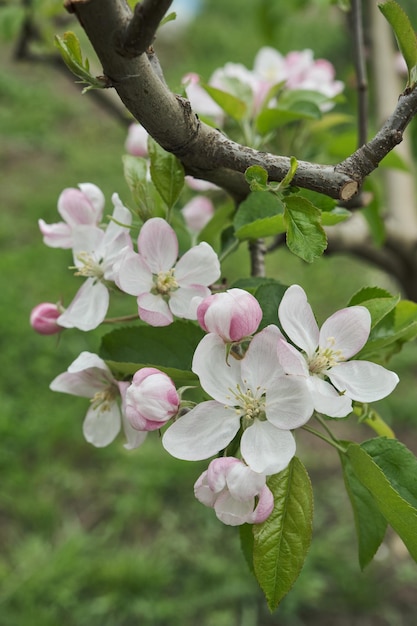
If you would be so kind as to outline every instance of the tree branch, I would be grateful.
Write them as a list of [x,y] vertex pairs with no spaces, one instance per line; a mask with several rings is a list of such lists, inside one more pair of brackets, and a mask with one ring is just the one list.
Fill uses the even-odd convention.
[[[239,201],[247,195],[249,190],[243,174],[249,166],[257,164],[265,168],[271,181],[280,181],[288,171],[290,164],[289,158],[260,152],[238,144],[228,139],[218,131],[200,122],[192,110],[188,101],[170,92],[154,71],[145,53],[130,59],[120,54],[119,45],[126,35],[126,25],[136,23],[128,6],[124,0],[66,0],[66,8],[77,15],[103,66],[103,72],[109,79],[126,107],[164,149],[175,154],[182,162],[187,173],[212,182],[222,187]],[[402,140],[402,134],[408,123],[417,112],[417,89],[402,95],[394,112],[376,136],[339,165],[322,165],[300,161],[293,183],[298,186],[320,192],[342,201],[347,201],[356,194],[365,177],[378,167],[379,162]],[[149,0],[149,4],[156,13],[151,12],[153,29],[155,25],[155,16],[161,14],[167,5],[167,0]]]

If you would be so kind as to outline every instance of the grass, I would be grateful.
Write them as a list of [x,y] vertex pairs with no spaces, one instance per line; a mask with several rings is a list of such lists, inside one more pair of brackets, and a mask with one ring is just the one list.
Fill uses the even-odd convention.
[[[310,438],[300,438],[299,451],[313,478],[316,502],[314,543],[299,581],[274,616],[270,616],[240,551],[237,532],[218,523],[213,513],[193,498],[192,485],[206,464],[184,464],[163,453],[156,433],[137,452],[124,451],[121,438],[107,449],[97,450],[83,440],[81,427],[87,401],[50,392],[47,384],[83,350],[96,351],[102,330],[86,334],[67,330],[59,339],[33,334],[28,323],[30,309],[42,300],[71,299],[77,286],[68,269],[69,253],[43,246],[36,220],[57,221],[56,202],[61,189],[88,180],[101,186],[108,200],[116,189],[126,203],[130,199],[122,175],[121,161],[125,132],[60,75],[33,65],[14,65],[6,60],[0,71],[0,164],[3,177],[0,238],[1,244],[0,352],[2,359],[0,426],[0,546],[0,621],[8,626],[56,626],[59,622],[66,626],[232,626],[326,624],[349,623],[404,626],[414,623],[406,611],[413,603],[405,593],[417,584],[416,569],[390,534],[377,561],[362,575],[356,562],[353,520],[341,484],[335,455]],[[270,258],[270,271],[285,281],[299,282],[309,290],[314,304],[322,302],[321,294],[331,289],[332,301],[320,307],[323,320],[333,307],[342,306],[352,292],[370,280],[387,285],[385,276],[363,273],[363,265],[347,275],[346,260],[322,261],[309,268],[284,252]],[[414,398],[408,391],[415,376],[415,346],[410,346],[395,362],[408,384],[382,408],[389,420],[406,428],[411,447],[416,446]],[[245,260],[243,251],[226,269],[231,281]],[[228,38],[219,33],[220,53],[227,55]],[[310,287],[320,285],[320,295]]]

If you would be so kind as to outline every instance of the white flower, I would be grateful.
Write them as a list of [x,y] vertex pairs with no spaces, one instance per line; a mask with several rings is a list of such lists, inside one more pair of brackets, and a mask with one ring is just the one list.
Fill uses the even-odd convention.
[[276,326],[271,325],[255,335],[243,359],[238,360],[229,355],[227,362],[225,345],[221,337],[213,334],[207,334],[196,348],[191,369],[199,376],[202,388],[214,399],[199,404],[169,427],[163,437],[163,444],[166,450],[175,457],[186,460],[201,460],[212,456],[226,448],[242,427],[243,432],[240,443],[241,455],[248,466],[257,473],[274,474],[284,469],[295,454],[295,442],[291,430],[305,424],[313,413],[312,399],[302,379],[284,374],[277,355],[277,341],[281,334]]
[[131,215],[129,210],[123,206],[117,194],[113,194],[112,200],[114,205],[113,219],[117,221],[111,221],[105,230],[92,226],[80,226],[73,231],[73,254],[76,274],[88,278],[79,290],[71,303],[57,321],[59,325],[68,328],[77,328],[84,331],[88,331],[97,327],[104,319],[108,309],[110,296],[109,295],[108,282],[115,282],[115,266],[122,252],[132,246],[128,227],[121,226],[117,222],[128,225],[131,221]]
[[117,283],[122,290],[137,297],[139,317],[154,327],[169,325],[173,320],[173,316],[189,319],[197,319],[196,309],[202,299],[211,293],[208,287],[220,277],[220,266],[218,258],[211,246],[203,242],[187,251],[175,264],[178,256],[178,240],[174,231],[163,218],[151,218],[142,226],[138,239],[138,254],[128,250],[119,265]]
[[95,354],[88,352],[82,352],[76,360],[69,366],[67,371],[56,377],[49,386],[51,390],[78,396],[90,398],[91,404],[83,424],[83,432],[87,441],[97,447],[104,447],[111,443],[119,433],[122,423],[127,441],[125,448],[132,449],[138,447],[144,440],[147,433],[135,431],[123,416],[120,405],[124,400],[124,396],[129,383],[116,381],[111,372],[103,360]]
[[141,124],[137,123],[132,123],[129,127],[127,137],[125,143],[125,148],[127,152],[131,155],[141,157],[147,157],[148,155],[147,141],[149,136],[146,130]]
[[304,291],[299,285],[293,285],[286,290],[279,307],[279,318],[283,329],[291,341],[302,350],[303,354],[282,339],[278,340],[278,350],[280,361],[287,373],[304,378],[311,392],[316,410],[332,417],[343,417],[352,411],[352,400],[363,402],[371,402],[383,398],[393,391],[399,380],[396,374],[375,363],[359,360],[348,360],[354,355],[358,353],[365,344],[370,333],[371,319],[368,309],[362,306],[354,306],[339,310],[327,319],[319,329]]
[[264,522],[273,510],[274,501],[272,493],[266,484],[266,476],[253,471],[240,460],[233,457],[221,457],[213,460],[194,485],[194,492],[197,499],[205,505],[214,509],[219,520],[226,524],[234,526],[246,523],[250,524]]
[[80,189],[70,188],[64,189],[60,195],[58,201],[58,211],[64,221],[52,224],[48,224],[42,219],[39,220],[39,227],[43,236],[43,240],[46,245],[50,247],[63,248],[73,248],[73,230],[80,226],[97,226],[102,217],[105,201],[103,193],[97,186],[91,183],[83,183],[78,185]]

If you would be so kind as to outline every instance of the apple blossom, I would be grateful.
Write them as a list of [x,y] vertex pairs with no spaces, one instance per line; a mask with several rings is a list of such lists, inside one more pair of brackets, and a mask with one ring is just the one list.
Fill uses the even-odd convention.
[[368,309],[362,306],[354,306],[342,309],[330,316],[319,329],[304,291],[299,285],[293,285],[286,290],[279,306],[279,318],[284,331],[292,342],[301,349],[302,354],[282,338],[278,339],[278,350],[280,362],[288,374],[295,375],[305,380],[313,398],[316,411],[334,417],[343,417],[352,411],[352,401],[369,402],[380,400],[390,394],[396,386],[399,380],[396,374],[375,363],[362,360],[348,360],[354,355],[358,353],[365,344],[369,336],[371,325],[371,317]]
[[233,457],[223,457],[212,460],[207,469],[198,479],[194,486],[194,492],[197,499],[205,505],[214,509],[219,520],[228,525],[234,526],[246,523],[260,523],[266,520],[272,512],[274,504],[273,495],[266,483],[266,476],[253,471],[241,461]]
[[58,319],[58,324],[68,328],[77,328],[84,331],[88,331],[97,327],[105,318],[109,304],[109,292],[108,283],[114,282],[116,263],[123,252],[132,245],[129,233],[129,225],[131,221],[131,213],[121,202],[117,194],[113,194],[112,199],[114,206],[113,219],[108,225],[105,231],[99,228],[91,226],[80,226],[73,231],[73,254],[76,274],[87,278],[68,307]]
[[253,334],[257,329],[262,318],[262,310],[258,302],[254,296],[245,290],[234,288],[222,293],[217,293],[209,296],[200,303],[197,310],[197,318],[200,325],[206,332],[218,334],[225,342],[239,342],[244,338]]
[[125,407],[125,414],[131,425],[135,429],[142,431],[149,431],[159,429],[178,412],[180,400],[174,384],[166,374],[155,368],[145,367],[136,372],[129,387],[126,392]]
[[187,227],[189,231],[196,234],[200,232],[212,218],[214,214],[214,206],[211,200],[205,196],[197,195],[188,202],[181,210],[183,216]]
[[97,447],[104,447],[111,443],[119,433],[122,423],[127,441],[125,448],[132,449],[138,447],[144,440],[147,433],[135,431],[126,420],[120,407],[129,383],[116,381],[111,372],[104,361],[98,355],[88,352],[82,352],[76,360],[69,366],[67,371],[57,376],[50,384],[51,390],[78,396],[90,398],[91,405],[86,415],[83,425],[83,432],[87,441]]
[[95,185],[91,183],[82,183],[78,185],[79,189],[71,188],[64,189],[58,199],[58,211],[64,221],[53,224],[47,224],[44,220],[40,219],[38,223],[42,234],[44,243],[49,247],[66,248],[73,248],[73,232],[76,227],[83,225],[96,226],[101,222],[105,201],[104,196],[101,190]]
[[133,156],[147,157],[148,153],[147,143],[148,139],[148,133],[142,125],[137,123],[134,123],[129,126],[127,137],[125,143],[125,148],[128,153]]
[[122,290],[137,297],[139,318],[153,326],[167,326],[173,321],[173,316],[189,319],[197,319],[197,307],[203,298],[210,294],[208,286],[220,277],[220,264],[216,254],[209,244],[203,242],[189,250],[175,263],[178,256],[178,241],[175,232],[163,218],[151,218],[142,226],[138,239],[138,253],[127,250],[119,265],[117,283]]
[[205,336],[198,345],[193,358],[192,369],[199,377],[201,386],[213,399],[199,404],[172,424],[164,434],[162,442],[166,450],[175,457],[186,460],[201,460],[214,455],[227,447],[241,428],[243,432],[240,442],[241,455],[248,466],[255,472],[273,474],[285,469],[295,453],[295,442],[291,430],[305,424],[312,417],[313,403],[307,387],[299,377],[286,375],[279,362],[276,346],[281,333],[276,326],[270,325],[254,336],[243,359],[237,360],[231,355],[226,359],[226,347],[221,337],[211,333]]
[[38,333],[44,335],[49,335],[58,333],[62,331],[64,328],[57,323],[57,319],[62,313],[62,308],[56,304],[45,302],[46,303],[41,303],[32,309],[30,316],[30,323],[33,329]]

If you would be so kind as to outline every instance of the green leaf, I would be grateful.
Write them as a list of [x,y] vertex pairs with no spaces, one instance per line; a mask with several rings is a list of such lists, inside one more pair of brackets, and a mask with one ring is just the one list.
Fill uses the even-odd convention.
[[161,197],[167,206],[169,211],[174,206],[179,197],[184,185],[184,170],[182,165],[178,159],[172,154],[167,152],[149,136],[148,141],[148,152],[150,159],[150,170],[152,181]]
[[160,197],[156,192],[155,188],[152,183],[148,180],[147,176],[148,166],[147,159],[140,157],[136,157],[129,155],[124,155],[122,159],[125,179],[131,192],[133,200],[136,206],[139,217],[144,221],[162,212],[157,210],[157,206],[162,204]]
[[169,367],[174,373],[172,378],[177,379],[181,378],[186,381],[180,384],[189,384],[193,354],[204,333],[200,327],[189,321],[177,320],[172,324],[166,327],[153,327],[146,325],[141,325],[117,329],[104,336],[101,343],[99,354],[104,360],[112,362],[114,367],[120,367],[119,371],[131,374],[133,365],[138,365],[137,369],[144,366],[149,367],[155,367],[166,371]]
[[245,102],[232,94],[201,82],[201,85],[210,96],[223,110],[226,114],[237,121],[241,121],[245,117],[247,110],[247,106]]
[[81,83],[86,83],[88,86],[83,89],[83,93],[93,88],[105,88],[109,87],[109,80],[105,77],[94,77],[89,71],[89,63],[88,59],[83,60],[80,44],[77,36],[73,32],[69,31],[63,34],[63,39],[55,35],[55,45],[58,48],[65,63],[71,72],[79,78]]
[[276,285],[277,281],[273,278],[259,277],[245,277],[247,278],[242,278],[235,281],[231,284],[230,288],[238,288],[243,289],[249,292],[254,295],[258,288],[263,285],[270,284]]
[[256,118],[256,129],[262,136],[280,127],[293,122],[305,120],[315,120],[320,119],[321,113],[317,106],[311,103],[304,103],[304,105],[299,107],[298,110],[290,110],[283,108],[271,108],[263,110]]
[[361,305],[366,307],[369,311],[371,315],[371,329],[373,328],[394,309],[400,300],[400,296],[393,296],[387,291],[378,287],[365,287],[358,291],[351,299],[349,303],[349,306]]
[[393,487],[400,495],[405,500],[415,509],[417,509],[417,459],[411,451],[402,443],[395,439],[380,437],[371,439],[362,443],[361,446],[372,458],[374,462],[378,465]]
[[238,239],[255,239],[280,233],[285,232],[285,224],[283,218],[284,205],[280,199],[275,195],[268,192],[256,191],[250,193],[246,199],[241,203],[234,219],[235,234]]
[[172,380],[177,388],[189,386],[199,386],[199,377],[192,372],[171,367],[167,367],[159,364],[153,364],[136,362],[136,363],[114,361],[105,359],[105,361],[108,366],[116,378],[120,380],[132,377],[136,372],[144,367],[155,367],[168,375]]
[[285,210],[284,217],[287,228],[287,244],[289,249],[295,254],[307,262],[311,262],[322,254],[327,246],[327,240],[325,232],[321,225],[321,212],[310,202],[306,199],[300,196],[293,195],[285,198]]
[[385,316],[372,330],[369,338],[366,344],[355,358],[368,359],[385,364],[391,356],[400,350],[405,342],[414,340],[417,336],[417,303],[406,300],[400,300],[390,315]]
[[383,540],[385,535],[387,524],[385,517],[381,514],[377,505],[374,499],[366,487],[360,481],[357,477],[354,471],[349,458],[344,454],[340,455],[342,464],[343,474],[346,488],[351,504],[354,516],[355,525],[358,542],[359,563],[362,570],[370,563]]
[[250,187],[251,191],[263,191],[267,190],[268,174],[266,170],[260,166],[255,165],[249,167],[245,172],[245,178],[248,183]]
[[253,526],[249,524],[244,524],[239,527],[239,531],[242,551],[250,571],[254,574],[253,567],[253,547],[254,543],[253,530]]
[[321,217],[321,222],[323,226],[331,226],[343,221],[351,217],[352,213],[348,210],[342,207],[335,207],[332,211],[323,211]]
[[261,330],[270,324],[279,325],[278,314],[278,307],[287,288],[287,286],[275,281],[258,286],[254,294],[260,305],[263,312],[263,316],[259,328]]
[[301,461],[295,456],[286,469],[278,474],[270,477],[267,483],[274,495],[274,508],[272,514],[265,522],[253,526],[254,541],[253,558],[255,575],[266,597],[268,605],[271,611],[275,609],[286,594],[290,591],[302,568],[311,542],[312,532],[313,504],[313,495],[309,477]]
[[410,87],[417,81],[417,41],[415,33],[408,17],[402,8],[394,0],[390,0],[382,4],[378,5],[385,18],[387,19],[394,31],[398,44],[400,50],[406,63],[408,70],[408,86]]
[[200,232],[198,236],[198,242],[204,241],[210,244],[213,248],[217,250],[219,246],[219,241],[221,233],[226,227],[230,226],[236,208],[232,202],[226,202],[221,205],[216,207],[215,213],[206,226]]
[[[384,471],[363,446],[352,443],[345,451],[357,478],[373,497],[380,511],[387,521],[398,534],[408,549],[413,559],[417,561],[417,511],[397,490],[397,486],[390,475],[386,475]],[[392,442],[391,438],[384,440],[386,442]]]

